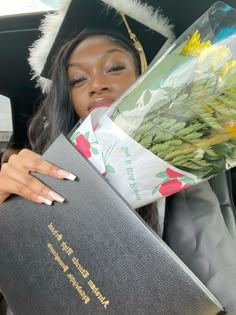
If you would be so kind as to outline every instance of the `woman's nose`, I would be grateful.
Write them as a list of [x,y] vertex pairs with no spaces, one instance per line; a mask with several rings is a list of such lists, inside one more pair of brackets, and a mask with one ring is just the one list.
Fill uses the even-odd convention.
[[92,80],[91,79],[89,94],[91,96],[98,94],[99,95],[105,92],[110,90],[110,86],[109,81],[106,80],[106,79],[99,77]]

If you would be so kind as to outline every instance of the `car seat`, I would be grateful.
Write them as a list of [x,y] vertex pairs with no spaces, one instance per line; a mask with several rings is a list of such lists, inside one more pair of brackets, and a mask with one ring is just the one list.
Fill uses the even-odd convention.
[[211,188],[207,182],[201,183],[185,190],[168,198],[166,218],[164,234],[164,239],[169,246],[219,300],[225,308],[228,315],[236,315],[236,309],[236,235],[235,206],[233,196],[233,188],[236,184],[232,182],[232,173],[235,174],[235,170],[230,170],[210,180],[210,184],[215,195],[210,190]]

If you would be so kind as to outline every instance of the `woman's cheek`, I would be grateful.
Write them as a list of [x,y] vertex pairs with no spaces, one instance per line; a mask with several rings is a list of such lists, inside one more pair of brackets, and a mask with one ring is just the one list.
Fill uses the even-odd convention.
[[75,111],[79,116],[81,118],[85,118],[87,115],[87,109],[85,108],[86,102],[85,97],[83,97],[83,95],[74,89],[71,94],[72,99],[72,103]]
[[135,73],[131,73],[131,74],[125,76],[124,80],[123,81],[125,86],[124,90],[128,89],[133,83],[137,81],[138,78]]

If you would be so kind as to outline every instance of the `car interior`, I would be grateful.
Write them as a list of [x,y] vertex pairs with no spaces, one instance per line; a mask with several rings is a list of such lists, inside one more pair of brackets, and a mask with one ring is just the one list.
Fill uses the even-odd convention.
[[[38,27],[45,12],[39,12],[35,13],[30,13],[14,15],[0,16],[0,94],[9,98],[11,107],[13,132],[9,144],[11,147],[22,148],[28,146],[27,129],[31,118],[38,106],[42,97],[39,87],[36,86],[36,81],[31,78],[30,68],[27,59],[29,53],[28,49],[32,44],[40,35]],[[236,241],[236,168],[232,168],[224,173],[210,179],[210,183],[219,201],[224,219],[229,232]],[[178,1],[178,5],[174,4],[172,0],[156,0],[159,4],[166,16],[167,15],[174,25],[174,29],[177,37],[212,5],[216,1],[210,0],[191,1],[183,0]],[[227,0],[226,2],[231,6],[236,7],[235,0]],[[2,304],[0,310],[0,314],[5,314],[7,308]],[[1,301],[3,302],[3,297],[1,297]]]

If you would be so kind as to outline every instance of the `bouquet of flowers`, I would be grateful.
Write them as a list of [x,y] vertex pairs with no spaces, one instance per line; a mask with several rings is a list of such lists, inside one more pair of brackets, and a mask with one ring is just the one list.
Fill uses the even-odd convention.
[[89,159],[131,205],[136,208],[186,188],[220,173],[236,165],[236,10],[222,2],[216,2],[212,7],[175,41],[168,51],[150,66],[147,72],[118,100],[108,109],[99,109],[94,111],[74,132],[71,139],[82,153]]

